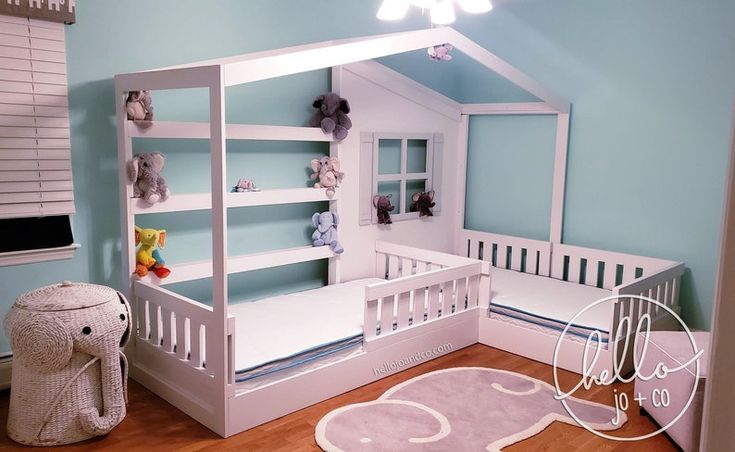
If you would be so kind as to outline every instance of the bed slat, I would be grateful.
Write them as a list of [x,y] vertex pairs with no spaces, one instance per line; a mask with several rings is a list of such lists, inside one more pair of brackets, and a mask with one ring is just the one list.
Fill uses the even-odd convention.
[[202,325],[195,321],[190,321],[190,356],[189,358],[193,366],[198,367],[202,367],[202,342],[203,336]]
[[440,302],[440,285],[431,285],[428,290],[429,306],[429,314],[428,319],[434,319],[439,316]]
[[160,332],[160,327],[159,306],[149,300],[148,303],[148,307],[150,322],[150,337],[149,339],[152,344],[156,346],[160,346],[160,339],[161,341]]
[[459,311],[464,310],[466,305],[467,287],[467,278],[462,278],[457,280],[456,281],[456,310]]
[[399,275],[399,263],[400,261],[398,257],[393,255],[388,255],[388,279],[396,279]]
[[161,308],[162,330],[162,334],[161,345],[166,352],[170,352],[173,350],[172,331],[172,315],[171,311],[165,308]]
[[367,300],[365,308],[364,333],[366,339],[371,339],[377,335],[378,317],[378,300]]
[[399,329],[404,328],[409,326],[409,321],[411,316],[410,303],[410,298],[411,292],[402,292],[397,296],[398,300],[398,307],[397,328]]
[[468,299],[468,308],[472,308],[478,306],[479,290],[479,284],[480,276],[476,275],[469,278]]
[[186,326],[188,319],[183,316],[176,316],[175,342],[174,340],[176,355],[181,359],[187,359],[187,355],[189,350],[189,343]]
[[380,330],[382,335],[389,333],[393,330],[394,312],[394,302],[395,296],[389,296],[381,299],[381,314]]

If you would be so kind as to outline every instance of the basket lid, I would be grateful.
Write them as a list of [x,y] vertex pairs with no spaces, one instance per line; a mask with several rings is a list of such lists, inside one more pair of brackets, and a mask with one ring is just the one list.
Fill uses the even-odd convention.
[[33,311],[59,311],[89,308],[117,299],[117,292],[109,287],[93,284],[65,281],[61,283],[42,287],[23,294],[16,300],[15,307]]

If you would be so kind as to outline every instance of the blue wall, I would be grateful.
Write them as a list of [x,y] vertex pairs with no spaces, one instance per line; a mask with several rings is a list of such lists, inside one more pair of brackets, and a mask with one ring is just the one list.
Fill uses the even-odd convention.
[[[564,238],[568,243],[681,259],[690,267],[683,295],[687,320],[696,327],[708,326],[712,299],[731,104],[735,93],[734,1],[651,0],[607,2],[583,0],[519,0],[500,3],[492,13],[477,17],[460,16],[456,28],[574,102]],[[113,74],[309,42],[426,27],[427,19],[416,12],[400,23],[381,23],[373,17],[380,1],[321,0],[309,3],[297,0],[258,1],[222,0],[206,2],[190,0],[77,0],[78,23],[66,29],[75,192],[78,214],[74,217],[75,236],[83,246],[72,261],[0,268],[1,308],[5,311],[21,292],[65,279],[85,280],[112,285],[120,285],[116,152],[112,82]],[[240,122],[303,124],[310,112],[310,98],[329,87],[326,70],[229,90],[228,118]],[[457,68],[389,63],[461,101],[526,100],[528,96],[478,73],[474,64],[457,57]],[[298,210],[266,209],[254,214],[236,212],[232,215],[252,222],[242,227],[233,246],[242,251],[257,247],[274,247],[308,240],[302,213],[322,207],[317,205]],[[195,143],[144,143],[169,153],[168,177],[178,191],[201,189],[197,174],[207,172],[205,152]],[[203,219],[195,216],[171,236],[167,257],[174,261],[210,251]],[[324,269],[308,265],[289,271],[232,283],[246,298],[268,292],[268,280],[290,275],[291,288],[321,284]],[[253,176],[263,185],[300,186],[303,177],[261,164],[263,156],[246,148],[237,156],[246,174],[245,165],[259,165]],[[156,94],[158,116],[181,119],[201,117],[203,96],[195,92],[185,98]],[[300,173],[304,162],[325,151],[307,146],[282,148],[282,165]],[[206,298],[206,288],[200,285],[186,288]],[[162,217],[146,219],[158,225],[168,221]],[[0,340],[0,351],[8,345]]]

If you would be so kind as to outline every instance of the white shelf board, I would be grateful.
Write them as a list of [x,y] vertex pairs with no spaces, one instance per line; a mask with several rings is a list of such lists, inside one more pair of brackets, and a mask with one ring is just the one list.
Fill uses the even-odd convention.
[[[228,274],[232,274],[261,269],[329,258],[337,256],[328,246],[317,247],[305,246],[300,247],[229,257],[227,263]],[[151,274],[138,280],[158,285],[165,285],[207,278],[212,277],[212,261],[208,260],[167,266],[171,271],[170,275],[162,280]]]
[[[325,134],[319,127],[306,127],[236,124],[226,124],[226,139],[257,140],[292,141],[333,142],[332,134]],[[142,127],[132,121],[128,121],[128,134],[134,138],[160,138],[183,139],[210,139],[210,123],[203,122],[152,121],[148,127]]]
[[[327,194],[326,189],[302,188],[294,189],[282,189],[264,190],[256,192],[228,193],[226,197],[227,207],[232,208],[302,203],[309,202],[329,201],[338,199],[341,190],[337,189],[331,199]],[[202,210],[207,210],[211,208],[211,195],[207,193],[194,193],[192,194],[178,194],[172,195],[165,201],[151,205],[140,198],[130,198],[130,211],[135,214],[147,214],[171,212],[180,212]]]

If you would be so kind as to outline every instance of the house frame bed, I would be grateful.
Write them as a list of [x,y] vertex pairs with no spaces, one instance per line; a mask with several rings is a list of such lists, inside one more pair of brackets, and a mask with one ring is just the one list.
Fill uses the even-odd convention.
[[[655,295],[676,309],[682,264],[574,247],[560,243],[570,104],[496,56],[449,27],[319,43],[115,76],[122,241],[122,272],[130,282],[127,292],[133,305],[135,338],[128,348],[131,376],[224,438],[422,362],[408,357],[432,348],[434,357],[480,342],[548,362],[548,348],[556,342],[552,335],[524,336],[524,332],[488,318],[493,269],[505,267],[531,274],[530,256],[535,256],[534,275],[580,282],[592,280],[578,277],[580,258],[625,265],[622,285],[614,285],[604,272],[605,286],[618,293]],[[342,157],[342,146],[316,128],[259,125],[227,124],[225,116],[225,87],[332,67],[332,90],[340,93],[344,67],[364,74],[377,70],[367,60],[426,48],[450,42],[459,51],[542,100],[538,102],[511,104],[458,104],[389,71],[367,75],[390,79],[403,98],[434,108],[456,121],[460,131],[457,143],[457,197],[447,201],[445,211],[455,215],[452,254],[378,240],[370,242],[374,262],[365,273],[383,280],[365,286],[362,349],[356,354],[253,388],[236,383],[235,351],[238,346],[234,317],[228,310],[228,275],[328,258],[330,286],[342,283],[341,259],[327,247],[305,247],[228,257],[228,208],[327,201],[332,212],[340,212],[344,195],[342,187],[330,198],[325,191],[309,188],[266,190],[241,196],[230,193],[226,174],[226,140],[318,141],[330,143],[329,155]],[[543,242],[464,230],[463,225],[468,118],[473,114],[552,114],[558,117],[550,242]],[[133,155],[133,138],[209,139],[211,155],[211,193],[173,194],[167,201],[150,206],[134,196],[124,168]],[[129,278],[136,266],[133,239],[136,214],[209,210],[212,217],[212,260],[172,266],[172,274],[166,280]],[[125,118],[124,93],[134,90],[168,90],[206,87],[209,93],[209,123],[155,121],[149,128],[141,128]],[[213,302],[211,307],[166,289],[169,284],[212,277]],[[642,312],[633,301],[616,303],[610,319],[616,319],[624,312]],[[485,249],[508,247],[508,261],[480,253],[480,241]],[[579,371],[570,356],[560,366]],[[644,276],[636,275],[636,268],[643,269]]]

